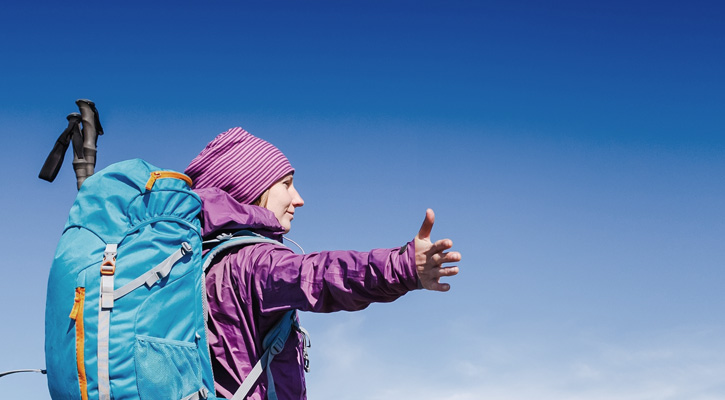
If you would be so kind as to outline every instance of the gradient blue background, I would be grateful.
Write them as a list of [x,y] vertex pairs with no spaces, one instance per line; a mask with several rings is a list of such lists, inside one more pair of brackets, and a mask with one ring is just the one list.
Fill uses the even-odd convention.
[[[571,1],[210,1],[200,2],[12,2],[0,12],[0,106],[2,198],[0,370],[44,367],[43,322],[48,268],[76,191],[69,155],[54,184],[36,177],[77,98],[95,100],[107,135],[100,138],[98,168],[135,156],[166,168],[181,170],[216,134],[237,125],[279,146],[297,169],[296,184],[307,203],[296,215],[291,236],[308,251],[398,246],[414,236],[428,206],[438,213],[433,238],[450,237],[464,257],[450,293],[414,292],[392,304],[374,305],[360,313],[302,316],[312,336],[312,372],[307,375],[310,399],[535,399],[700,400],[725,398],[725,129],[725,8],[720,2],[616,1],[597,4]],[[46,379],[40,375],[15,375],[0,379],[1,398],[47,399]]]

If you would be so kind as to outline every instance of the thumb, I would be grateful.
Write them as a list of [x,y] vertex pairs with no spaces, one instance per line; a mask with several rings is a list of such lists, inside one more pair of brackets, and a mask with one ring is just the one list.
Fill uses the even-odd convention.
[[426,209],[426,215],[421,227],[418,233],[417,238],[421,240],[429,239],[433,226],[435,219],[435,215],[432,209]]

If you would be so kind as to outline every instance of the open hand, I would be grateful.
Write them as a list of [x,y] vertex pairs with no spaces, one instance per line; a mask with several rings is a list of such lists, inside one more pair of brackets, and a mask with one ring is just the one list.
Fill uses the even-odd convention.
[[421,227],[417,235],[414,240],[415,246],[415,259],[418,276],[422,285],[425,289],[439,291],[449,291],[450,285],[446,283],[440,283],[440,278],[443,277],[456,275],[458,272],[458,266],[442,266],[445,263],[457,262],[461,260],[461,254],[455,251],[451,252],[444,252],[452,247],[453,243],[450,239],[441,239],[432,244],[430,237],[435,219],[434,213],[432,209],[427,209],[425,218]]

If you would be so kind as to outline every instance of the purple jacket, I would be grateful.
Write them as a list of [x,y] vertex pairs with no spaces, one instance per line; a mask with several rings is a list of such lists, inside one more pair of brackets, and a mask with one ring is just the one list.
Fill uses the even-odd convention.
[[[409,243],[402,248],[378,249],[367,252],[345,251],[327,251],[299,256],[283,245],[263,243],[233,250],[219,256],[210,269],[206,279],[207,296],[209,303],[209,341],[217,395],[230,398],[261,356],[262,340],[266,334],[288,309],[317,312],[350,311],[365,309],[372,302],[390,302],[419,287],[414,258],[414,243]],[[220,233],[247,229],[281,241],[282,228],[271,211],[260,207],[240,204],[225,192],[214,188],[196,190],[203,202],[203,235],[205,239],[214,238]],[[300,335],[292,334],[283,351],[275,357],[271,365],[279,400],[306,399],[305,381],[302,363],[302,341]],[[267,381],[264,372],[248,398],[258,400],[266,399]]]

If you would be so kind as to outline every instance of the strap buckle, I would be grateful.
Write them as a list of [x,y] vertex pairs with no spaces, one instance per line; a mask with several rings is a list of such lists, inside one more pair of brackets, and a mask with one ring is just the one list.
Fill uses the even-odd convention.
[[113,294],[114,288],[114,277],[116,266],[117,244],[107,244],[104,253],[103,261],[100,268],[101,276],[101,286],[100,290],[101,300],[101,309],[106,309],[113,308],[114,300]]
[[310,361],[309,357],[308,350],[311,346],[311,341],[309,333],[302,327],[298,325],[300,324],[295,324],[295,329],[302,335],[303,345],[303,363],[304,371],[308,373],[310,372]]
[[117,246],[116,244],[107,244],[104,254],[103,260],[100,271],[102,275],[114,275],[116,266]]

